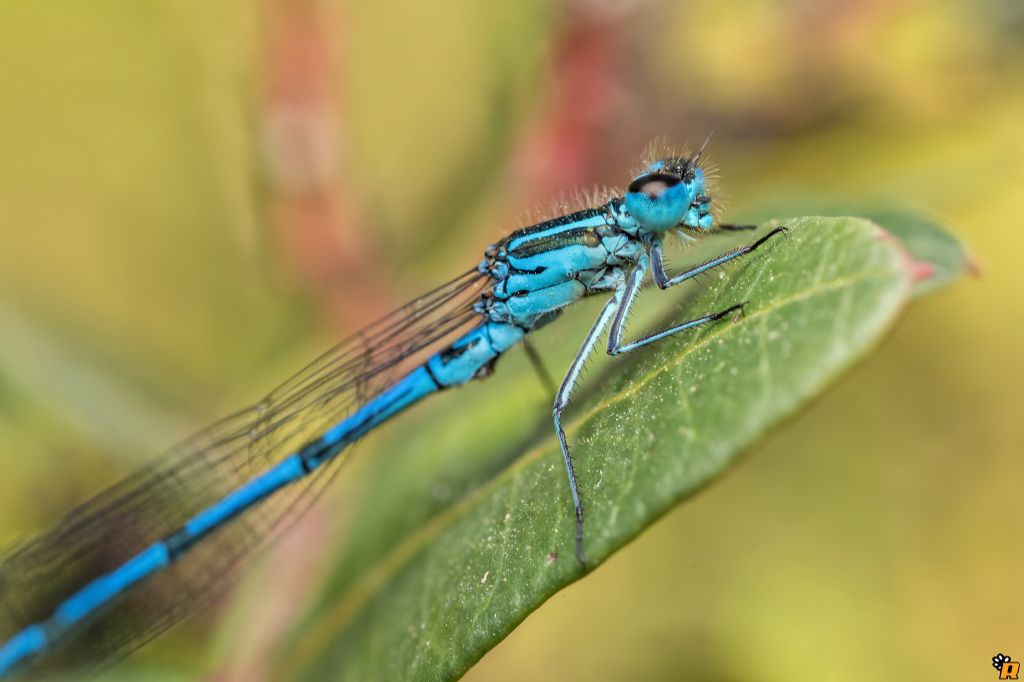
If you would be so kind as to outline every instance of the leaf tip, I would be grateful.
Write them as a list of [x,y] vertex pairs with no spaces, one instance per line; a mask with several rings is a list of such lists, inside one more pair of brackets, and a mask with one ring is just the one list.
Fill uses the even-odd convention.
[[964,261],[964,267],[966,272],[974,279],[982,279],[986,273],[986,267],[973,256],[968,256]]
[[877,238],[889,243],[896,249],[900,256],[904,267],[910,277],[911,284],[915,285],[930,279],[939,274],[934,264],[914,258],[910,251],[905,247],[904,242],[884,228],[877,226]]

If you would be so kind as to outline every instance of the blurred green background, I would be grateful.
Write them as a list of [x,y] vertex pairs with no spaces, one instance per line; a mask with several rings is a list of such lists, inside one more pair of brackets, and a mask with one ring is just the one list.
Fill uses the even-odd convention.
[[[892,200],[934,211],[959,229],[981,275],[917,302],[882,349],[718,483],[668,517],[592,575],[554,597],[473,669],[468,679],[648,679],[749,680],[991,679],[994,653],[1024,656],[1024,617],[1019,579],[1024,554],[1021,318],[1024,193],[1024,4],[1011,0],[826,1],[708,0],[675,3],[267,0],[262,3],[98,0],[90,3],[27,3],[0,8],[0,451],[0,541],[22,538],[211,419],[259,397],[333,340],[472,263],[485,245],[551,197],[581,184],[624,184],[640,150],[656,134],[697,145],[716,128],[709,153],[721,172],[728,220],[743,221],[769,205],[796,216],[830,201],[869,208]],[[310,596],[346,525],[345,494],[336,491],[254,569],[234,595],[109,673],[133,679],[262,679],[270,650]]]

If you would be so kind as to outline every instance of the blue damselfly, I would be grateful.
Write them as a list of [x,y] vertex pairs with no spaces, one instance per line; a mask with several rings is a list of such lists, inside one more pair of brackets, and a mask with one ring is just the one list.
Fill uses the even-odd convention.
[[380,319],[328,351],[257,404],[224,419],[182,443],[155,462],[71,511],[51,530],[11,550],[0,562],[0,637],[0,674],[55,665],[81,665],[110,659],[144,643],[224,590],[249,555],[302,513],[338,468],[349,445],[427,395],[490,375],[498,358],[577,300],[601,294],[608,298],[556,392],[552,414],[567,474],[575,519],[576,558],[586,566],[583,504],[561,419],[586,361],[606,331],[609,355],[626,353],[673,334],[739,313],[744,301],[627,342],[623,337],[628,314],[649,272],[659,289],[669,288],[751,252],[786,229],[780,226],[754,241],[670,277],[662,260],[665,236],[689,240],[717,231],[743,229],[747,226],[716,224],[701,155],[657,151],[648,156],[624,193],[607,192],[580,209],[515,231],[487,248],[480,264]]

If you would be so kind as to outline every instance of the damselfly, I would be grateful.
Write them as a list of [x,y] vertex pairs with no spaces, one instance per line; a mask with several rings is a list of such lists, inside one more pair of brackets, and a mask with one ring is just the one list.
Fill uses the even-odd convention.
[[303,512],[336,470],[350,445],[406,408],[433,393],[490,375],[499,357],[581,298],[600,294],[608,298],[556,392],[552,414],[568,478],[575,523],[576,557],[585,566],[584,506],[561,420],[586,360],[607,330],[607,352],[614,356],[632,351],[665,337],[742,312],[743,301],[627,342],[624,338],[626,319],[649,272],[658,287],[665,290],[753,251],[786,228],[779,227],[747,245],[670,276],[663,260],[663,239],[670,236],[688,240],[719,230],[745,229],[735,225],[716,224],[705,170],[700,164],[702,148],[695,155],[660,150],[649,154],[623,194],[608,192],[581,209],[519,230],[488,247],[480,264],[373,323],[326,353],[254,406],[222,420],[171,450],[149,467],[125,479],[67,514],[54,528],[7,553],[0,564],[0,637],[0,673],[106,661],[141,645],[224,590],[245,558]]

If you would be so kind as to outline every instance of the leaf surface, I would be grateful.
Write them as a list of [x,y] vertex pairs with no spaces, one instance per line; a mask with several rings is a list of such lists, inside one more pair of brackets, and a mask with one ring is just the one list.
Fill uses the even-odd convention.
[[[456,679],[554,593],[586,574],[574,558],[574,524],[561,456],[550,425],[550,397],[541,393],[521,358],[509,358],[490,382],[439,397],[429,408],[413,410],[404,428],[376,442],[376,456],[361,462],[351,504],[352,530],[319,597],[277,657],[281,676],[311,680]],[[586,549],[592,569],[676,505],[718,477],[761,435],[805,404],[879,341],[916,290],[913,264],[949,248],[928,249],[949,239],[925,221],[915,225],[913,250],[863,218],[814,218],[786,220],[790,230],[702,289],[683,309],[674,306],[669,320],[680,321],[749,300],[745,315],[674,337],[623,359],[602,363],[606,369],[586,382],[595,388],[571,406],[567,434],[575,456],[586,510]],[[552,355],[568,358],[582,336],[560,336]],[[652,289],[645,296],[680,296]]]

